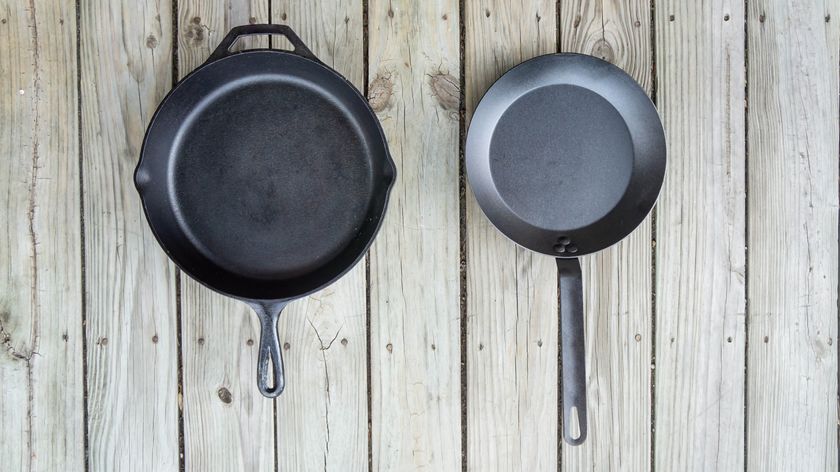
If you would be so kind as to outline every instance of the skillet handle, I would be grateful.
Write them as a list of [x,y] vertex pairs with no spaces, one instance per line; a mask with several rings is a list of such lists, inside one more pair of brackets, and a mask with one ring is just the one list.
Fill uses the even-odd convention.
[[[254,310],[259,317],[261,326],[257,369],[257,382],[260,393],[264,396],[270,398],[275,398],[283,392],[285,385],[284,368],[279,339],[277,335],[277,322],[282,311],[289,301],[262,302],[247,302]],[[273,368],[273,384],[269,386],[269,363]]]
[[[560,290],[560,309],[561,325],[563,412],[563,429],[565,441],[571,445],[581,445],[587,437],[587,419],[584,329],[581,268],[577,258],[556,258]],[[573,421],[577,419],[578,431],[576,436],[573,426]]]
[[293,52],[300,56],[320,62],[290,27],[286,25],[272,24],[254,24],[234,27],[230,31],[222,40],[215,50],[210,56],[207,61],[208,63],[228,56],[234,54],[229,50],[240,36],[259,35],[279,35],[287,38],[294,48]]

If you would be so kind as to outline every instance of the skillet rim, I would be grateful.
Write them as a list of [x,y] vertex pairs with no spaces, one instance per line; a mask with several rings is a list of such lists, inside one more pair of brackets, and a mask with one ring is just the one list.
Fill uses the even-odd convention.
[[[368,252],[382,227],[390,200],[390,195],[397,178],[397,169],[389,148],[387,139],[378,117],[371,107],[368,101],[355,85],[334,69],[328,66],[314,56],[310,57],[287,50],[262,48],[258,48],[228,53],[223,57],[213,60],[209,58],[177,82],[161,100],[146,127],[138,160],[133,173],[133,181],[139,196],[147,224],[159,246],[173,264],[197,282],[213,291],[229,297],[245,301],[262,301],[279,302],[302,298],[318,291],[336,282],[354,268]],[[264,296],[269,290],[256,289],[250,293],[246,290],[240,293],[214,286],[187,268],[177,259],[156,228],[144,195],[144,187],[149,177],[143,170],[143,166],[149,137],[156,122],[165,111],[166,107],[176,90],[207,69],[219,63],[244,55],[254,54],[284,55],[312,63],[328,74],[338,79],[351,90],[367,112],[375,125],[382,146],[384,165],[383,175],[387,178],[385,188],[379,193],[384,193],[381,210],[369,236],[353,260],[326,280],[318,282],[314,287],[286,296]],[[275,281],[273,285],[284,285],[286,281],[301,278],[295,278]],[[258,280],[251,277],[244,277],[243,280]],[[260,279],[261,283],[268,284],[272,282]],[[246,72],[240,78],[252,75]],[[195,244],[188,242],[191,247]],[[226,274],[230,271],[224,270]]]

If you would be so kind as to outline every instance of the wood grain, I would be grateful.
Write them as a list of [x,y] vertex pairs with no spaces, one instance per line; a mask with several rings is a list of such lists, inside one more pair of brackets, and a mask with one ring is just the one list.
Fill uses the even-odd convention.
[[76,25],[73,1],[0,1],[0,114],[3,123],[0,132],[0,219],[2,226],[0,242],[0,372],[0,468],[8,471],[82,469],[84,461],[81,253],[77,99]]
[[[228,33],[232,27],[258,23],[268,23],[269,0],[178,0],[178,47],[177,54],[178,72],[180,79],[203,63]],[[269,39],[265,36],[246,36],[239,38],[232,48],[233,51],[254,48],[267,48]]]
[[830,2],[759,0],[749,2],[747,29],[749,49],[748,185],[749,263],[747,469],[752,470],[838,470],[837,385],[838,281],[838,110],[840,42],[840,3]]
[[[557,469],[558,437],[558,345],[557,271],[554,259],[536,254],[516,246],[491,225],[479,207],[472,193],[468,188],[466,205],[467,289],[467,469],[478,471],[544,471]],[[467,116],[471,116],[481,96],[498,77],[512,67],[536,55],[555,52],[557,33],[555,2],[546,0],[533,0],[515,4],[502,0],[468,0],[465,5],[465,92]]]
[[[285,310],[279,324],[280,338],[283,345],[288,379],[286,391],[277,400],[277,458],[280,470],[308,470],[347,471],[368,470],[368,452],[366,293],[365,265],[364,260],[333,285],[304,299],[293,302]],[[361,2],[354,0],[315,2],[304,0],[272,0],[272,22],[289,25],[320,60],[343,75],[359,89],[364,89],[363,15]],[[273,47],[288,47],[288,43],[280,38],[272,38]]]
[[[364,0],[207,0],[170,0],[0,0],[0,222],[0,384],[0,470],[85,470],[127,470],[368,470],[389,470],[522,470],[838,470],[838,208],[840,204],[840,3],[773,0],[690,2],[652,1],[367,0],[369,65],[365,71]],[[249,307],[201,287],[170,264],[148,229],[132,179],[147,122],[173,81],[201,64],[233,25],[271,21],[291,25],[318,57],[367,92],[387,134],[400,173],[384,225],[370,256],[370,281],[362,264],[334,285],[288,307],[280,326],[288,377],[287,391],[274,402],[260,396],[254,384],[258,325]],[[490,225],[467,188],[465,216],[459,214],[459,128],[496,77],[527,58],[553,51],[558,48],[596,55],[619,65],[656,96],[668,139],[669,165],[653,228],[648,220],[624,242],[584,261],[590,435],[583,447],[567,447],[558,436],[558,342],[556,272],[552,259],[518,249]],[[178,308],[182,319],[183,398],[178,394]],[[184,457],[179,459],[178,402],[183,404]],[[249,37],[234,48],[268,47],[267,37]],[[466,346],[461,346],[461,297],[466,297]],[[459,258],[465,249],[466,292],[461,294]],[[461,103],[459,55],[464,58],[465,103]],[[464,48],[459,51],[459,10],[463,11]],[[461,406],[461,373],[466,373],[466,404]],[[465,241],[459,241],[459,215],[466,221]],[[370,283],[370,320],[366,314],[366,282]]]
[[179,463],[178,417],[178,381],[175,270],[158,246],[147,225],[132,178],[147,124],[156,106],[171,86],[172,71],[171,2],[164,0],[153,2],[92,0],[80,2],[81,104],[85,231],[88,392],[90,470],[177,470]]
[[[588,380],[589,437],[581,447],[563,447],[562,470],[646,470],[650,468],[651,374],[652,325],[651,260],[651,221],[649,217],[624,241],[599,253],[581,259],[584,281],[586,357]],[[559,2],[559,13],[561,25],[560,50],[593,55],[617,65],[633,77],[649,93],[652,83],[652,58],[650,4],[649,0],[603,0],[594,2],[576,0]]]
[[406,1],[370,0],[369,5],[369,98],[384,128],[399,173],[391,196],[388,215],[370,254],[372,437],[373,470],[458,470],[461,465],[460,312],[459,180],[458,173],[460,85],[459,6],[456,0]]
[[668,138],[669,158],[667,174],[657,213],[657,304],[655,466],[657,470],[742,470],[744,457],[745,248],[745,111],[744,2],[725,0],[701,3],[689,3],[669,0],[656,5],[657,64],[657,97]]
[[[214,471],[231,470],[268,470],[274,467],[274,403],[260,394],[256,386],[256,361],[259,337],[259,320],[246,304],[215,293],[181,272],[181,301],[184,414],[184,458],[186,470]],[[233,26],[268,21],[268,0],[179,0],[178,5],[178,73],[181,78],[203,63]],[[266,47],[269,39],[256,37],[236,42],[243,47]]]

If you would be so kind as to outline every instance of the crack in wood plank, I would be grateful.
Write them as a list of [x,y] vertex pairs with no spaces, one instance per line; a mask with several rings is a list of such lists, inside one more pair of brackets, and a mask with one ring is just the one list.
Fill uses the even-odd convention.
[[[28,220],[28,230],[31,243],[31,324],[32,322],[30,353],[21,357],[26,363],[27,399],[27,442],[28,450],[32,451],[34,428],[32,415],[34,400],[32,357],[38,349],[39,332],[38,265],[37,235],[35,230],[37,185],[40,155],[39,153],[38,131],[40,127],[40,104],[41,94],[39,42],[35,0],[29,0],[29,19],[31,35],[31,46],[33,62],[33,83],[34,97],[32,101],[33,113],[32,156],[31,179],[29,189]],[[33,461],[29,460],[29,469],[32,470]]]

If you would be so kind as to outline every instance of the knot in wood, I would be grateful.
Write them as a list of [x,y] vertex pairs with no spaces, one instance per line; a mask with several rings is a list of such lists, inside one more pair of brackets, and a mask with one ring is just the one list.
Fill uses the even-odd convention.
[[614,62],[615,54],[613,49],[609,42],[604,39],[600,39],[593,45],[592,55],[600,58],[608,62],[612,63]]
[[460,87],[458,79],[449,74],[437,73],[430,76],[430,85],[433,95],[444,110],[451,111],[458,111],[460,103]]
[[369,97],[369,103],[374,112],[379,112],[384,110],[389,106],[392,93],[393,93],[393,84],[390,74],[378,74],[369,85],[369,89],[368,93]]

